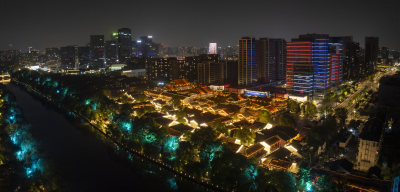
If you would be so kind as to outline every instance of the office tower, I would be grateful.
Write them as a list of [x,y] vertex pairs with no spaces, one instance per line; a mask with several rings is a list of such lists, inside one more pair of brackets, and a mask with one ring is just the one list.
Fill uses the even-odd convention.
[[378,59],[378,63],[382,65],[388,65],[390,60],[389,58],[390,54],[390,51],[388,47],[381,47],[379,50]]
[[329,81],[328,85],[329,87],[337,85],[341,83],[343,78],[342,76],[343,72],[343,42],[342,40],[336,41],[332,40],[329,44],[330,64],[329,77]]
[[314,68],[312,61],[312,42],[306,41],[295,41],[291,42],[287,42],[287,51],[286,82],[286,88],[288,92],[307,95],[312,93],[313,78],[313,74]]
[[76,50],[75,46],[65,46],[60,48],[61,68],[64,69],[75,69],[76,59]]
[[198,82],[201,84],[221,84],[225,82],[226,78],[225,79],[226,69],[226,62],[224,61],[220,61],[219,56],[220,55],[214,54],[203,54],[198,57],[200,58],[199,62],[197,66],[197,70]]
[[90,64],[90,47],[88,46],[82,46],[77,48],[78,50],[78,56],[79,64],[79,68],[85,69],[89,68]]
[[198,56],[191,56],[189,57],[185,57],[185,61],[184,70],[183,70],[187,79],[190,81],[198,80],[197,79],[197,65],[200,61],[200,57]]
[[18,67],[19,61],[19,56],[20,52],[16,50],[0,50],[0,69],[7,70],[11,69],[15,67]]
[[106,41],[105,44],[105,49],[106,61],[108,65],[114,64],[119,62],[118,49],[118,45],[116,41],[112,40],[110,41]]
[[172,80],[171,74],[171,70],[172,70],[167,58],[149,58],[146,67],[147,75],[149,80],[165,80],[169,81]]
[[363,72],[363,74],[366,75],[370,74],[374,72],[376,68],[379,50],[379,38],[377,37],[366,37],[365,40],[365,62],[363,68],[362,66]]
[[236,60],[230,60],[226,61],[227,68],[226,73],[226,78],[227,78],[226,82],[231,86],[237,86],[238,84],[238,61]]
[[45,54],[47,61],[52,60],[58,60],[60,57],[59,52],[61,51],[57,48],[46,48],[45,50]]
[[278,39],[262,38],[257,40],[256,47],[257,51],[256,52],[257,57],[258,79],[259,83],[268,83],[277,81],[281,81],[285,80],[286,72],[286,41],[283,39]]
[[168,76],[170,77],[170,80],[186,78],[184,70],[185,62],[186,61],[182,58],[172,57],[168,57],[167,60],[168,64],[171,68],[170,73]]
[[256,43],[255,38],[249,37],[244,37],[239,40],[238,68],[238,85],[241,86],[246,86],[251,85],[257,82],[257,74],[256,53]]
[[209,43],[209,47],[208,54],[217,54],[217,43]]
[[105,62],[104,39],[104,35],[91,35],[90,38],[90,52],[92,64],[92,67],[97,69],[100,68],[104,68],[105,66]]
[[159,52],[160,44],[157,44],[153,42],[153,36],[149,35],[147,36],[143,36],[139,38],[141,39],[136,42],[137,49],[138,50],[136,54],[137,56],[145,58],[153,58],[158,56],[159,54]]
[[124,63],[128,61],[131,56],[132,52],[132,37],[131,30],[128,28],[122,28],[118,30],[118,56],[119,62],[120,62]]
[[339,84],[342,80],[342,64],[343,60],[342,51],[342,42],[330,39],[328,35],[320,34],[308,34],[304,35],[300,35],[298,39],[294,39],[290,42],[287,43],[287,53],[286,82],[287,90],[291,93],[305,96],[311,96],[318,99],[322,98],[324,96],[325,90],[332,86]]
[[361,77],[360,70],[361,72],[361,50],[360,45],[358,42],[354,42],[352,37],[350,36],[345,36],[341,37],[333,37],[331,38],[337,41],[343,41],[343,70],[342,68],[343,74],[343,80],[355,80]]

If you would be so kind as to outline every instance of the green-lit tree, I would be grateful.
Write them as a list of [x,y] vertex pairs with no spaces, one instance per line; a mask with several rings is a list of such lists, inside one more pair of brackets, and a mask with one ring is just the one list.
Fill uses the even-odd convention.
[[295,113],[296,113],[296,114],[300,112],[300,104],[297,102],[293,100],[289,99],[287,102],[287,106],[290,112]]
[[233,137],[240,140],[241,142],[241,144],[248,146],[254,143],[256,135],[254,132],[253,132],[248,128],[241,128],[237,130],[235,130]]
[[169,105],[164,105],[161,109],[161,111],[165,113],[173,110],[173,107]]
[[306,116],[308,117],[312,117],[318,112],[317,107],[314,103],[310,102],[306,102],[304,105],[304,111]]
[[258,121],[262,123],[266,123],[270,122],[271,118],[271,116],[270,112],[265,110],[262,110],[258,112]]
[[185,123],[186,121],[184,118],[186,117],[186,113],[182,111],[178,111],[176,114],[177,121],[181,123]]
[[226,135],[229,133],[229,129],[227,128],[226,124],[223,123],[218,121],[219,122],[216,122],[210,126],[213,128],[218,132]]

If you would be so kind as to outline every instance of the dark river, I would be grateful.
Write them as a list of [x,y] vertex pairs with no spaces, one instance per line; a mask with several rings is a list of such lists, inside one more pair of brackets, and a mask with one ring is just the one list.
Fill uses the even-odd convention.
[[147,179],[143,179],[140,173],[135,171],[135,168],[130,168],[118,160],[106,144],[99,139],[92,135],[87,130],[86,132],[66,119],[66,117],[50,107],[43,105],[41,101],[33,97],[23,90],[9,83],[8,88],[15,96],[18,104],[23,111],[25,118],[32,126],[32,136],[39,142],[41,154],[52,163],[54,170],[61,181],[66,191],[108,191],[112,192],[125,191],[154,191],[158,181],[150,181]]

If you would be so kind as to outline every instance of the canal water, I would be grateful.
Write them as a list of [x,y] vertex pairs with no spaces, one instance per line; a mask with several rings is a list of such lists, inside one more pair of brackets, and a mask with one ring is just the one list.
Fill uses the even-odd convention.
[[48,159],[53,165],[58,178],[60,178],[64,191],[108,191],[112,192],[125,191],[156,191],[157,181],[151,181],[143,178],[141,173],[137,169],[127,166],[119,161],[108,148],[105,143],[90,134],[80,129],[74,124],[67,120],[65,116],[58,112],[53,108],[45,106],[41,101],[33,97],[26,92],[15,85],[9,84],[8,88],[15,96],[18,104],[23,111],[25,118],[32,126],[32,135],[39,143],[41,152],[44,156],[44,159]]

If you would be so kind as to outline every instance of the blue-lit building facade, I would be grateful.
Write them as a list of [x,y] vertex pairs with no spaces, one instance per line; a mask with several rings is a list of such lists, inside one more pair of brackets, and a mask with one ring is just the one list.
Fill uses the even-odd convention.
[[286,85],[289,92],[296,95],[307,96],[314,98],[322,98],[326,90],[331,87],[338,84],[342,81],[342,73],[343,75],[342,67],[343,63],[342,52],[342,42],[332,40],[328,35],[318,34],[307,34],[305,35],[300,35],[298,39],[294,39],[290,42],[287,43],[287,54]]
[[256,83],[258,79],[257,74],[258,73],[256,59],[256,42],[255,38],[249,37],[244,37],[239,40],[238,68],[238,84],[239,86],[243,86],[250,85]]

